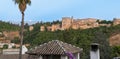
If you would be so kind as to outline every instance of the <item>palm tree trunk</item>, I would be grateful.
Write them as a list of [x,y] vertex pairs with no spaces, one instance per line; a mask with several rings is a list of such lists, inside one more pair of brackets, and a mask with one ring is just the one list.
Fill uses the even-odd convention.
[[20,12],[22,13],[22,19],[21,26],[20,39],[20,48],[19,55],[19,59],[22,59],[22,48],[23,42],[23,38],[24,26],[24,12]]

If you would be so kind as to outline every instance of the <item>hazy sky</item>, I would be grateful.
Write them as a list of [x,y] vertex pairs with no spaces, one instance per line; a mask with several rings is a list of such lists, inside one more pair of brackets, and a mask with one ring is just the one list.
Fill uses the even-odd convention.
[[[62,17],[68,17],[73,16],[75,18],[96,18],[101,19],[112,20],[114,18],[120,18],[120,0],[31,0],[32,2],[31,6],[28,6],[25,12],[25,21],[28,22],[45,21],[45,22],[48,21],[59,20],[57,19],[61,20]],[[17,4],[16,6],[12,0],[1,0],[0,5],[0,20],[7,21],[16,22],[20,22],[21,20],[21,12],[20,14]]]

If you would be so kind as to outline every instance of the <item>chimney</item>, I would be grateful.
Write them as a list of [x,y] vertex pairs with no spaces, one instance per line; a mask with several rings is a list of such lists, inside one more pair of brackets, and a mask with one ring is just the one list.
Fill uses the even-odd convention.
[[92,43],[91,46],[90,55],[90,59],[100,59],[100,55],[99,48],[99,44],[95,43]]

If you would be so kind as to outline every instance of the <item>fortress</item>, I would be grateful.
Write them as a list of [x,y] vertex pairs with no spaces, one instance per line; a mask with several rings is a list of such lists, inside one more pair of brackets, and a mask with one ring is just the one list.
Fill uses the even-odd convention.
[[97,20],[92,18],[80,19],[73,19],[73,17],[69,18],[71,17],[63,17],[62,20],[62,29],[65,30],[70,28],[75,29],[80,29],[78,28],[82,29],[86,29],[89,28],[98,27],[98,23],[96,22]]
[[112,25],[116,25],[120,24],[120,19],[116,18],[114,18],[112,22],[114,23],[110,24],[100,24],[99,22],[103,21],[101,20],[100,20],[93,18],[77,19],[72,18],[74,17],[63,17],[62,20],[62,24],[53,24],[50,26],[43,26],[45,25],[41,26],[40,27],[40,31],[45,31],[47,29],[49,31],[63,30],[66,30],[71,28],[72,29],[84,29],[93,28],[101,26],[107,26],[108,27]]

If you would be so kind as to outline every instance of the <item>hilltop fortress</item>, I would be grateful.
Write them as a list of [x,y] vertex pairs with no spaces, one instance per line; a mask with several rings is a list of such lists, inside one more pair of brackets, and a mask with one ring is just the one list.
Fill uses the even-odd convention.
[[62,29],[65,30],[70,28],[75,29],[80,29],[78,28],[82,29],[86,29],[89,28],[98,27],[98,22],[96,22],[97,20],[92,18],[82,19],[73,19],[73,17],[69,18],[70,17],[63,17],[62,20]]
[[[116,25],[120,24],[120,19],[116,18],[114,18],[111,24],[101,23],[103,24],[99,23],[103,21],[101,20],[100,20],[93,18],[77,19],[72,18],[74,17],[63,17],[62,20],[62,24],[53,24],[50,26],[44,26],[46,25],[40,26],[40,31],[45,31],[47,29],[49,31],[63,30],[66,30],[71,28],[72,29],[85,29],[97,27],[102,26],[107,26],[108,27],[112,25]],[[29,30],[33,30],[33,26],[31,26],[30,25]]]

